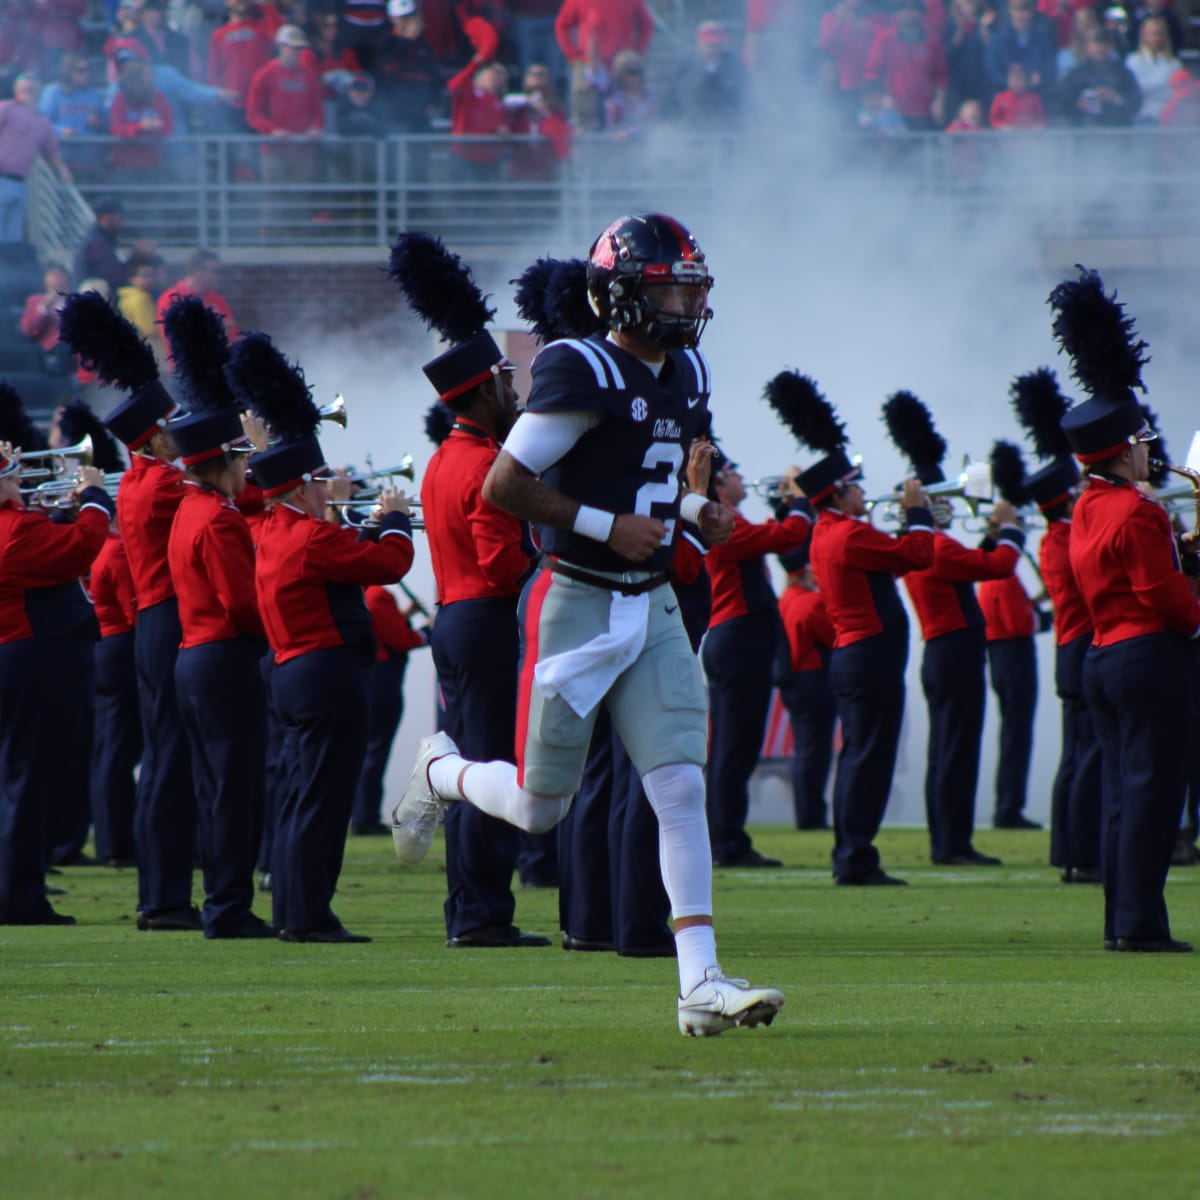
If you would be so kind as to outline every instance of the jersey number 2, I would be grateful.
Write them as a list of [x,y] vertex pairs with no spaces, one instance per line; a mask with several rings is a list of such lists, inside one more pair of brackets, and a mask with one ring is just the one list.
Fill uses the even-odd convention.
[[643,484],[636,493],[634,512],[639,515],[654,516],[653,507],[659,505],[670,509],[672,515],[662,518],[667,528],[662,545],[669,545],[674,533],[679,493],[678,473],[683,463],[684,453],[679,443],[655,442],[650,445],[643,459],[642,468],[656,477]]

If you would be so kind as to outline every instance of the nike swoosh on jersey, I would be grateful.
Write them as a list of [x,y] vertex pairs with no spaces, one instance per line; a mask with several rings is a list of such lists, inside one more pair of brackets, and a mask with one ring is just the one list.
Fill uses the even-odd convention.
[[693,408],[700,402],[700,397],[696,397],[694,398],[689,398],[687,402],[689,409]]
[[675,605],[676,606],[665,606],[665,612],[669,614],[677,611],[679,606]]

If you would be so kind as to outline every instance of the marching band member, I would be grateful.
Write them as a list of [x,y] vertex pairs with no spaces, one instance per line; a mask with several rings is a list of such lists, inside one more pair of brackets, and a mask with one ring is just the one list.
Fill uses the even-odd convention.
[[[513,760],[519,652],[518,598],[534,567],[524,545],[521,521],[484,499],[483,484],[517,418],[517,394],[512,383],[512,366],[485,327],[491,316],[468,268],[427,234],[401,233],[392,250],[390,274],[421,317],[453,344],[423,367],[424,374],[455,419],[451,431],[432,456],[422,482],[422,509],[440,605],[430,641],[444,710],[444,729],[466,757],[483,761]],[[448,947],[549,946],[547,937],[521,931],[516,925],[512,878],[520,848],[516,828],[468,805],[453,805],[445,815],[447,898],[444,907]],[[424,295],[437,296],[434,305],[421,302]]]
[[259,609],[275,658],[271,684],[274,701],[284,725],[289,779],[276,824],[272,863],[273,923],[285,942],[353,943],[371,940],[346,929],[330,907],[341,869],[355,779],[367,742],[367,676],[376,651],[362,587],[399,581],[412,564],[413,550],[406,498],[391,489],[381,495],[378,543],[359,539],[352,530],[324,521],[328,470],[316,432],[320,418],[299,368],[291,367],[264,334],[247,334],[233,347],[229,369],[237,400],[266,422],[277,441],[250,460],[257,482],[273,505],[261,528],[257,550],[256,585]]
[[744,481],[733,461],[723,457],[723,466],[712,475],[716,499],[734,514],[734,529],[729,541],[711,548],[704,562],[712,585],[712,613],[700,654],[709,686],[710,742],[707,789],[708,813],[715,865],[729,867],[777,867],[783,864],[756,851],[745,828],[749,802],[749,781],[760,756],[772,691],[772,668],[781,633],[777,601],[766,566],[766,554],[791,551],[808,540],[813,521],[812,510],[796,484],[794,467],[784,477],[785,516],[758,525],[747,521],[738,508],[747,495]]
[[1031,440],[1038,457],[1051,460],[1024,480],[1023,488],[1047,521],[1039,548],[1039,570],[1052,607],[1056,646],[1055,683],[1061,703],[1061,752],[1052,790],[1050,863],[1060,869],[1063,883],[1100,883],[1101,751],[1084,693],[1083,676],[1086,655],[1093,638],[1092,619],[1071,567],[1069,552],[1072,515],[1080,476],[1061,424],[1070,404],[1059,390],[1054,371],[1042,368],[1016,378],[1010,390],[1016,414]]
[[1065,414],[1061,425],[1088,477],[1075,507],[1070,529],[1070,563],[1095,627],[1084,667],[1084,688],[1104,757],[1101,864],[1105,897],[1105,948],[1118,951],[1189,952],[1192,945],[1172,938],[1163,890],[1184,801],[1188,769],[1185,748],[1193,735],[1191,708],[1196,639],[1200,634],[1200,605],[1180,570],[1173,533],[1165,510],[1135,486],[1150,475],[1147,443],[1156,436],[1131,393],[1147,360],[1121,305],[1105,294],[1099,275],[1083,270],[1079,279],[1061,284],[1051,293],[1055,335],[1073,359],[1073,373],[1091,397]]
[[61,315],[61,338],[102,381],[131,394],[105,417],[105,424],[130,451],[130,464],[118,488],[117,513],[137,597],[135,652],[144,740],[135,817],[139,899],[138,930],[203,930],[200,915],[191,903],[196,821],[190,754],[177,703],[174,672],[181,636],[178,603],[167,560],[167,544],[174,515],[185,493],[182,470],[172,464],[178,452],[166,423],[177,408],[158,378],[155,356],[131,324],[94,291],[68,296]]
[[181,296],[165,311],[164,324],[188,410],[169,427],[185,468],[185,493],[175,513],[168,544],[168,564],[177,596],[182,637],[174,671],[180,715],[190,747],[205,897],[201,914],[206,938],[273,938],[277,931],[252,913],[255,856],[263,822],[265,750],[265,699],[259,664],[264,652],[265,634],[256,599],[254,550],[247,522],[234,503],[245,482],[246,456],[252,448],[223,368],[230,358],[222,318],[196,296]]
[[26,609],[28,589],[51,587],[80,578],[87,571],[107,537],[113,504],[103,488],[103,474],[93,467],[80,468],[79,515],[74,524],[54,525],[45,514],[26,510],[20,492],[20,453],[7,442],[0,444],[0,924],[74,925],[74,918],[54,911],[46,898],[45,877],[49,861],[50,811],[46,801],[60,787],[62,758],[57,739],[58,722],[55,692],[63,682],[47,665],[40,640],[39,612]]
[[920,481],[906,480],[898,498],[907,522],[903,535],[890,537],[862,520],[866,510],[861,469],[847,457],[845,428],[811,379],[784,371],[768,385],[767,398],[801,442],[825,456],[802,473],[798,483],[818,513],[810,548],[812,566],[836,633],[829,672],[843,734],[833,794],[835,841],[832,859],[835,884],[853,886],[886,886],[904,883],[883,869],[874,842],[884,815],[893,777],[905,699],[904,677],[908,653],[908,619],[895,587],[895,578],[934,564],[934,539],[931,518]]
[[[954,515],[948,500],[936,500],[930,505],[935,531],[933,566],[906,575],[906,586],[918,617],[925,646],[920,676],[929,714],[925,796],[932,862],[941,865],[1000,865],[1000,860],[977,851],[972,843],[986,692],[986,625],[972,584],[1009,577],[1015,568],[1025,541],[1012,505],[1001,499],[993,509],[983,545],[971,551],[948,534]],[[947,445],[935,431],[927,408],[909,392],[896,392],[884,404],[884,418],[894,443],[907,456],[923,486],[945,482],[941,464]]]
[[561,820],[578,788],[597,711],[603,702],[639,773],[660,824],[661,871],[672,903],[679,970],[678,1027],[686,1035],[714,1036],[732,1028],[770,1023],[784,1003],[782,993],[729,979],[718,966],[712,916],[711,855],[704,806],[706,715],[701,678],[668,583],[671,548],[679,516],[696,519],[710,541],[727,538],[732,520],[694,492],[681,501],[680,475],[690,443],[703,428],[709,389],[707,368],[695,348],[710,313],[706,303],[712,279],[691,233],[668,216],[649,214],[620,218],[603,231],[589,252],[589,296],[608,329],[607,337],[562,340],[545,347],[535,359],[530,401],[488,475],[483,497],[536,524],[548,558],[523,595],[524,658],[518,702],[517,764],[465,760],[445,734],[426,740],[395,816],[397,853],[406,862],[424,857],[445,804],[466,802],[530,831],[547,831]]

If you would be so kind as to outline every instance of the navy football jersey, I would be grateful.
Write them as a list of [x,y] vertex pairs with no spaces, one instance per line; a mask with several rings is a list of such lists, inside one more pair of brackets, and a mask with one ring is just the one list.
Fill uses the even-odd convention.
[[660,519],[668,526],[663,545],[650,559],[636,564],[616,554],[606,545],[566,530],[538,527],[539,543],[546,552],[582,567],[615,572],[633,569],[665,570],[670,564],[679,518],[680,485],[691,443],[706,427],[710,388],[707,364],[697,350],[670,350],[658,378],[645,363],[598,335],[587,339],[567,339],[551,343],[541,350],[532,363],[532,385],[527,407],[530,412],[592,412],[603,418],[561,460],[543,474],[542,481],[582,504],[617,514],[635,513]]

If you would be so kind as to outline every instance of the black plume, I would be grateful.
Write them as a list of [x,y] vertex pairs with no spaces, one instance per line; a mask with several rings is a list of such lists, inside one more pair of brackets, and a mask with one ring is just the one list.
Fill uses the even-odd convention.
[[844,424],[838,420],[837,413],[820,391],[815,381],[794,371],[782,371],[767,383],[764,389],[764,396],[782,422],[799,442],[815,452],[825,454],[844,449],[847,439]]
[[911,392],[901,390],[892,394],[884,403],[882,413],[890,438],[901,453],[922,477],[930,468],[940,468],[947,450],[947,443],[937,432],[928,408]]
[[1081,278],[1062,282],[1052,290],[1048,302],[1056,312],[1051,328],[1062,349],[1072,358],[1072,374],[1090,395],[1121,393],[1135,387],[1145,390],[1140,371],[1150,360],[1143,352],[1148,348],[1147,343],[1137,338],[1134,320],[1125,314],[1124,305],[1117,301],[1116,294],[1106,295],[1100,274],[1077,265]]
[[317,432],[320,416],[300,367],[289,363],[265,333],[251,332],[240,337],[231,349],[229,367],[230,381],[240,406],[249,408],[266,423],[275,437],[284,442],[298,441]]
[[421,232],[403,232],[397,236],[390,253],[388,275],[399,287],[409,304],[425,324],[436,331],[448,342],[456,344],[466,341],[482,331],[495,314],[473,279],[469,268],[436,237]]
[[125,469],[125,462],[118,443],[99,418],[83,400],[75,399],[64,405],[58,414],[57,421],[60,433],[66,444],[75,445],[86,436],[90,436],[93,444],[92,465],[105,472],[119,472]]
[[1002,498],[1019,507],[1029,501],[1023,485],[1026,471],[1022,453],[1019,447],[1010,442],[999,440],[993,444],[990,460],[991,464],[993,485]]
[[226,376],[225,367],[231,356],[223,319],[196,295],[181,295],[173,301],[164,314],[163,328],[172,353],[176,376],[180,383],[186,409],[194,412],[223,410],[237,407],[237,402]]
[[557,262],[550,279],[545,300],[545,314],[550,325],[558,331],[555,336],[562,338],[586,338],[600,331],[604,326],[590,305],[587,284],[587,261],[576,258]]
[[1157,414],[1146,405],[1141,403],[1140,408],[1144,418],[1156,435],[1155,439],[1148,443],[1148,451],[1152,463],[1148,478],[1151,485],[1156,488],[1162,488],[1170,478],[1170,472],[1167,467],[1170,460],[1165,442],[1159,432],[1160,427]]
[[84,367],[95,372],[105,384],[134,393],[159,379],[154,353],[133,324],[124,317],[99,293],[89,291],[67,295],[60,314],[60,338],[80,359]]
[[14,447],[26,451],[36,451],[47,448],[47,439],[33,423],[26,412],[22,398],[7,381],[0,379],[0,440],[8,442]]
[[543,345],[553,340],[558,336],[546,317],[546,296],[554,270],[559,264],[559,260],[548,258],[539,258],[517,278],[508,282],[515,285],[514,299],[518,314],[532,329],[535,338]]
[[1044,366],[1017,377],[1010,386],[1010,395],[1017,420],[1026,431],[1039,458],[1051,459],[1072,455],[1071,446],[1061,427],[1061,420],[1071,406],[1070,402],[1060,391],[1055,372]]
[[453,428],[456,418],[452,410],[440,401],[435,401],[426,412],[424,423],[425,431],[429,439],[435,446],[439,446],[446,440]]

